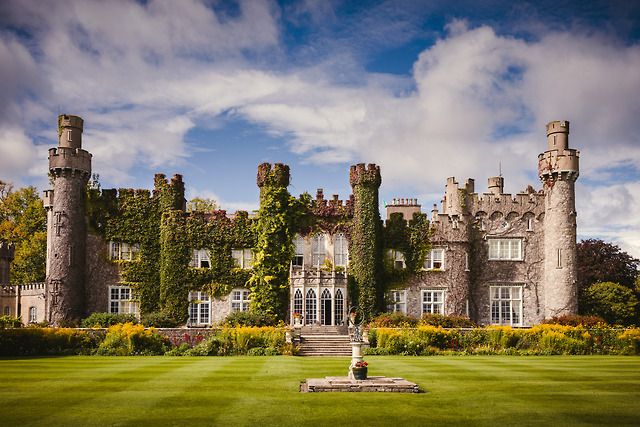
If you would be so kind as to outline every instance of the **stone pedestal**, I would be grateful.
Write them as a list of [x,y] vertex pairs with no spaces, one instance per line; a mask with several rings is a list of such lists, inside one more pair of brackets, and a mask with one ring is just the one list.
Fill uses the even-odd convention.
[[352,357],[351,362],[348,373],[348,379],[354,379],[352,368],[359,362],[363,361],[362,351],[362,347],[363,343],[361,342],[351,342],[352,348]]

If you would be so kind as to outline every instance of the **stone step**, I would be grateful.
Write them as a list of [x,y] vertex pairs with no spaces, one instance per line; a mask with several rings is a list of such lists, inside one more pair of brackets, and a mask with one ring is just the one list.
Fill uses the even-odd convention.
[[352,350],[349,335],[322,334],[310,334],[312,335],[303,334],[301,337],[299,355],[302,356],[351,356]]

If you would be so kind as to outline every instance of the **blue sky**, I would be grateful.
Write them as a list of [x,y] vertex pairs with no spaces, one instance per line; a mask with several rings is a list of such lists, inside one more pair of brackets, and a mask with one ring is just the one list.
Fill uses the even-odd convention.
[[257,208],[256,167],[261,162],[285,162],[292,167],[292,194],[324,188],[325,195],[349,196],[348,166],[357,162],[375,162],[382,167],[381,201],[399,197],[417,197],[427,212],[441,199],[446,177],[475,178],[477,192],[486,191],[486,179],[502,169],[506,192],[516,193],[531,184],[538,189],[536,155],[545,149],[544,123],[558,119],[571,120],[571,147],[581,150],[581,174],[577,188],[579,238],[599,237],[616,243],[640,258],[640,2],[634,1],[297,1],[56,1],[4,0],[0,6],[0,179],[46,189],[47,148],[55,144],[57,114],[78,114],[85,119],[84,147],[94,154],[93,166],[103,187],[151,187],[154,172],[184,174],[188,196],[212,197],[228,210]]

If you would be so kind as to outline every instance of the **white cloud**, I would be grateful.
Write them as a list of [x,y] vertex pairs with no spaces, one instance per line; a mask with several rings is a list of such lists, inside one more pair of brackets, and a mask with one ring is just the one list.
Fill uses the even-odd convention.
[[[236,113],[286,140],[291,151],[317,163],[374,161],[382,166],[384,186],[426,196],[443,187],[446,176],[476,177],[478,191],[483,191],[485,176],[497,174],[500,161],[508,192],[522,190],[535,174],[537,154],[545,149],[544,125],[548,120],[565,119],[572,121],[572,146],[581,150],[582,177],[602,177],[621,164],[640,169],[640,72],[640,45],[619,45],[599,33],[547,32],[534,41],[496,34],[490,26],[471,28],[463,21],[452,21],[441,39],[421,53],[414,64],[411,82],[415,90],[403,91],[408,79],[363,72],[357,49],[370,43],[391,46],[416,36],[416,21],[389,22],[388,35],[373,25],[375,13],[366,14],[353,34],[342,34],[330,43],[332,55],[323,54],[313,63],[314,51],[306,52],[303,67],[286,63],[281,31],[281,12],[272,2],[240,1],[237,16],[214,11],[202,2],[157,0],[143,4],[131,1],[110,2],[67,0],[45,9],[36,1],[4,2],[4,21],[31,30],[33,39],[21,39],[6,32],[0,34],[0,167],[3,174],[18,175],[43,167],[44,158],[33,141],[52,138],[50,127],[59,111],[80,114],[86,119],[86,146],[94,155],[94,169],[113,182],[127,184],[132,169],[141,164],[157,167],[184,165],[189,156],[188,133],[204,121],[214,122],[220,113]],[[596,216],[597,201],[581,204],[581,228],[594,234],[615,233],[638,249],[640,225],[606,209]],[[304,2],[293,18],[315,22],[336,20],[331,4]],[[637,212],[637,185],[620,181],[614,193],[622,208]],[[404,16],[392,3],[385,3],[381,10]],[[349,46],[361,34],[369,35],[368,41]]]

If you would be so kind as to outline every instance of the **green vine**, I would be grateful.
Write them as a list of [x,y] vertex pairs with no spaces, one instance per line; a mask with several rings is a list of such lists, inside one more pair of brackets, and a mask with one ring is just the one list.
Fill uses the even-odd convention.
[[289,285],[289,263],[294,254],[293,241],[293,231],[296,218],[296,199],[291,197],[287,189],[289,182],[289,169],[287,165],[275,164],[272,170],[270,163],[260,165],[258,175],[258,185],[260,189],[260,208],[256,225],[257,235],[257,242],[255,248],[256,258],[253,267],[253,272],[249,282],[251,290],[251,310],[263,312],[274,318],[284,319],[288,305]]
[[350,182],[354,192],[353,223],[351,232],[350,247],[351,261],[350,270],[352,277],[350,290],[354,292],[353,298],[356,302],[359,311],[364,319],[371,319],[382,306],[384,299],[384,291],[381,285],[380,277],[382,269],[381,221],[378,206],[378,188],[381,182],[379,169],[372,165],[365,169],[364,165],[352,166],[350,173]]

